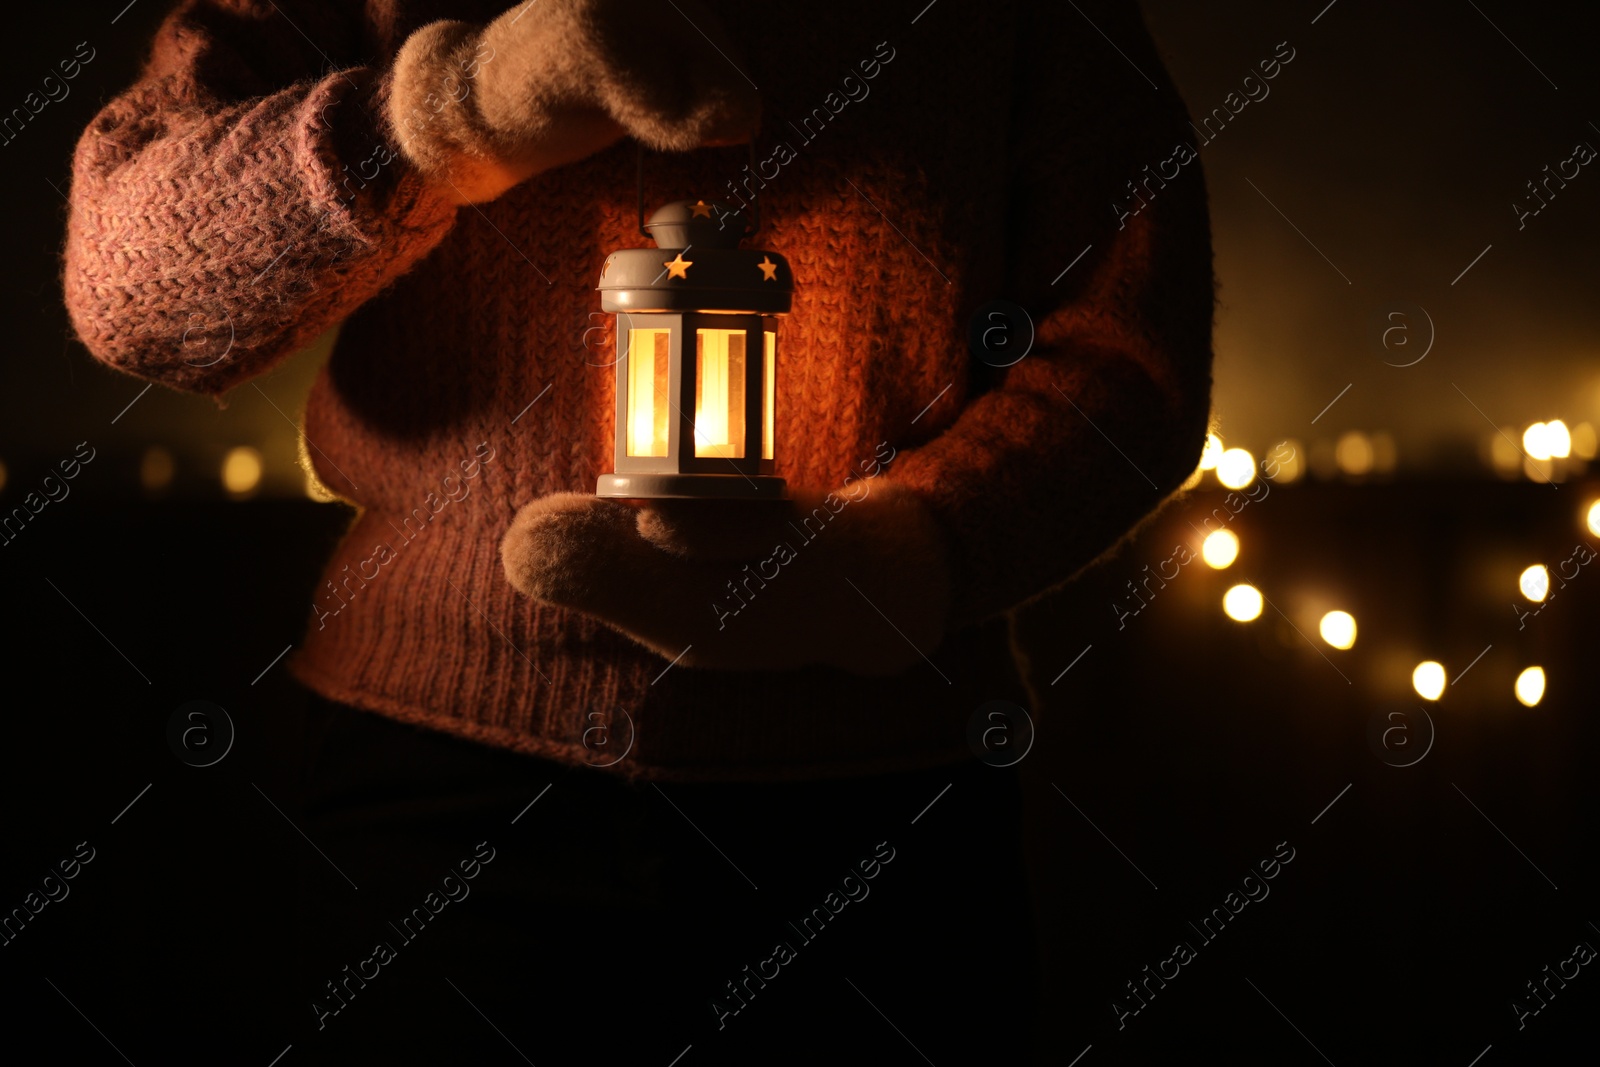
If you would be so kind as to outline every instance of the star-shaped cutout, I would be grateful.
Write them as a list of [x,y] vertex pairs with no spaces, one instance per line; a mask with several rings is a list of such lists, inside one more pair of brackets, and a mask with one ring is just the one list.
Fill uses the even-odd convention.
[[771,262],[769,257],[764,255],[763,259],[757,266],[763,274],[763,280],[776,280],[776,276],[777,264]]
[[686,270],[693,265],[693,261],[684,260],[680,251],[673,261],[668,261],[663,264],[667,268],[669,278],[676,278],[687,280]]
[[698,200],[695,204],[691,206],[692,217],[697,217],[712,218],[711,206],[702,200]]

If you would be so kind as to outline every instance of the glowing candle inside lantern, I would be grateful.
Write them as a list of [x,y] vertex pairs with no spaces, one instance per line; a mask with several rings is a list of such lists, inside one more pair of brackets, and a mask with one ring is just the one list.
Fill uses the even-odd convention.
[[670,341],[670,330],[661,328],[636,328],[629,331],[628,354],[628,416],[627,455],[638,457],[663,457],[668,455],[668,380]]
[[744,458],[745,429],[745,330],[697,329],[697,388],[695,420],[695,455],[703,457]]
[[769,460],[773,458],[773,444],[775,433],[775,333],[769,330],[764,335],[765,360],[764,365],[764,413],[762,458]]

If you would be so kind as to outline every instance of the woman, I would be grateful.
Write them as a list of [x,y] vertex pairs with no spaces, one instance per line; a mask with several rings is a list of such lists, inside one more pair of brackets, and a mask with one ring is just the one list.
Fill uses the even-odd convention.
[[[359,511],[328,567],[291,669],[317,698],[306,831],[357,891],[322,866],[308,871],[307,952],[283,971],[310,1002],[295,1055],[433,1062],[586,1050],[590,1059],[803,1060],[912,1045],[941,1061],[1021,1059],[1032,987],[1014,772],[975,760],[968,727],[985,701],[1024,696],[1007,643],[1006,611],[1069,577],[1115,542],[1193,469],[1208,418],[1212,284],[1204,188],[1197,161],[1171,176],[1149,170],[1189,140],[1185,114],[1131,3],[893,6],[538,0],[529,3],[188,0],[163,24],[142,79],[95,118],[76,154],[65,286],[77,332],[99,360],[179,389],[220,397],[342,322],[337,348],[310,394],[302,429],[317,479]],[[627,504],[590,495],[611,460],[614,383],[592,288],[608,251],[637,245],[637,146],[649,202],[706,198],[727,212],[760,203],[759,243],[786,256],[798,286],[783,332],[776,451],[795,500],[782,505]],[[973,316],[995,297],[1021,306],[973,331],[1017,331],[1003,358],[972,359]],[[745,569],[782,546],[783,566],[751,585]]]

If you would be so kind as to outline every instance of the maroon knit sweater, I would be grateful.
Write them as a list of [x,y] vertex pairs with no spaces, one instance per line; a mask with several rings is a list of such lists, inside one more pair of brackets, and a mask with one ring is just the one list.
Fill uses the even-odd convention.
[[[881,476],[920,493],[953,547],[955,622],[929,662],[887,679],[828,669],[751,673],[673,667],[592,618],[521,598],[504,579],[497,545],[520,505],[553,491],[590,491],[612,462],[614,378],[594,286],[608,251],[637,246],[634,150],[630,142],[532,179],[488,205],[456,208],[406,166],[384,114],[391,61],[408,34],[439,17],[488,22],[505,0],[190,0],[165,22],[141,80],[97,115],[76,151],[64,288],[78,335],[100,361],[141,377],[213,397],[266,371],[337,323],[344,328],[307,402],[303,433],[317,478],[359,510],[326,572],[292,671],[318,693],[403,720],[570,763],[609,764],[616,773],[664,778],[767,779],[860,773],[961,760],[970,716],[984,700],[1019,695],[1003,613],[1070,576],[1116,541],[1193,470],[1209,412],[1213,288],[1201,164],[1174,150],[1191,142],[1185,111],[1131,2],[1029,3],[710,3],[739,45],[764,106],[757,177],[746,177],[744,148],[646,156],[646,206],[686,197],[729,198],[762,180],[760,244],[787,256],[799,288],[781,332],[782,386],[776,429],[778,472],[794,486],[825,491],[891,453]],[[1038,333],[1030,355],[1003,371],[972,359],[968,318],[996,297],[1024,306]]]

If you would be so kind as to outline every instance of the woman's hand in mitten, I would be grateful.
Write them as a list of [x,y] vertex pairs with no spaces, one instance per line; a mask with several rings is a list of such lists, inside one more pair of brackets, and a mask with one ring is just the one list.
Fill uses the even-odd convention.
[[822,664],[862,674],[894,674],[917,663],[940,643],[949,613],[949,571],[942,533],[915,494],[885,481],[859,482],[847,491],[780,502],[662,501],[643,507],[567,492],[535,500],[520,510],[502,544],[502,558],[510,584],[533,599],[590,614],[665,657],[688,666],[775,670]]
[[754,87],[740,71],[737,51],[715,18],[695,0],[538,0],[517,5],[486,25],[447,20],[428,24],[408,38],[395,60],[388,112],[403,154],[427,177],[463,203],[489,200],[536,173],[588,156],[629,134],[656,150],[680,150],[749,140],[759,121],[760,106]]

